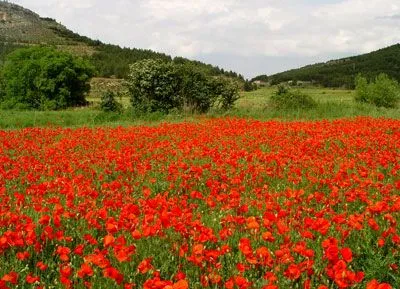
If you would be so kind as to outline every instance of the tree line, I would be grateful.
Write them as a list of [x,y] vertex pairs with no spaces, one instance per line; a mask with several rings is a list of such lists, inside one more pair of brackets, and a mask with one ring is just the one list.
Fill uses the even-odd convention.
[[305,81],[320,85],[327,87],[343,87],[353,89],[355,86],[356,75],[361,74],[368,79],[373,79],[383,72],[390,77],[400,81],[400,44],[397,44],[377,51],[362,55],[311,65],[306,66],[302,68],[291,70],[273,75],[268,78],[272,85],[290,81]]
[[[15,50],[8,55],[0,72],[0,109],[27,109],[54,110],[87,104],[85,98],[90,89],[89,81],[95,74],[95,67],[87,60],[50,47],[34,46]],[[159,111],[167,113],[171,110],[188,110],[192,112],[206,112],[212,107],[218,107],[222,109],[230,109],[238,98],[239,81],[222,75],[216,76],[211,66],[206,66],[183,59],[155,59],[135,60],[128,68],[126,82],[130,95],[132,106],[136,112],[152,112]],[[107,92],[102,99],[102,109],[107,110],[116,110],[121,107],[116,104],[113,92]]]

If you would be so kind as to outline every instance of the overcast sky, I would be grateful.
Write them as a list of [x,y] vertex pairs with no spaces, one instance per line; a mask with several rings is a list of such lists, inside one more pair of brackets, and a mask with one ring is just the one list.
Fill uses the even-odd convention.
[[14,2],[32,10],[42,16],[54,18],[75,32],[105,42],[128,47],[147,48],[176,56],[182,56],[199,60],[239,72],[247,77],[278,72],[321,61],[368,52],[400,42],[400,0],[168,0],[14,0]]

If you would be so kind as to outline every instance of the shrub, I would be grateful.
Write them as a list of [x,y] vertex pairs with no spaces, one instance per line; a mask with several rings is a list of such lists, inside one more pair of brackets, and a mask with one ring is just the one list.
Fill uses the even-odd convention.
[[5,81],[4,83],[2,72],[0,68],[0,104],[4,101],[5,95]]
[[218,104],[221,108],[226,109],[230,108],[238,98],[238,86],[234,85],[231,80],[221,77],[212,77],[203,69],[190,63],[178,63],[164,62],[160,60],[144,60],[131,65],[129,77],[127,83],[132,105],[135,110],[142,112],[154,112],[158,111],[166,113],[172,110],[186,110],[192,112],[206,112],[212,107]]
[[121,112],[122,110],[122,105],[118,102],[116,100],[116,94],[112,91],[108,90],[104,92],[101,98],[100,109],[105,112]]
[[213,91],[218,104],[217,107],[224,110],[227,110],[233,107],[235,103],[239,98],[239,83],[231,78],[222,77],[218,77],[213,79]]
[[368,83],[367,79],[359,74],[356,78],[355,81],[355,87],[356,91],[355,98],[356,102],[366,103],[370,101],[370,99]]
[[381,73],[372,81],[368,82],[366,78],[360,75],[357,76],[355,82],[356,90],[356,94],[355,99],[357,102],[368,103],[381,107],[392,108],[396,106],[398,101],[400,97],[400,87],[397,81],[389,78],[385,73]]
[[167,112],[171,109],[179,106],[180,102],[179,98],[180,82],[179,75],[175,66],[171,63],[167,63],[160,60],[155,60],[149,59],[134,63],[130,67],[130,71],[127,84],[131,99],[132,106],[136,109],[142,112],[153,112],[158,111]]
[[312,108],[316,106],[316,102],[312,98],[312,97],[304,93],[299,90],[292,91],[287,86],[279,85],[276,92],[271,96],[270,101],[270,105],[278,109],[307,109]]
[[1,101],[5,103],[1,106],[8,106],[9,108],[22,107],[34,109],[50,110],[82,105],[86,104],[85,95],[90,90],[89,80],[92,76],[94,72],[92,67],[87,63],[81,59],[75,58],[70,54],[56,50],[52,48],[36,47],[22,48],[11,53],[7,58],[3,69],[4,91]]
[[248,80],[245,80],[244,84],[243,85],[243,90],[247,92],[257,90],[258,88],[257,84]]
[[213,78],[207,76],[207,74],[200,68],[190,64],[180,64],[175,66],[177,68],[180,85],[180,89],[179,96],[180,101],[179,105],[174,108],[183,109],[190,112],[198,112],[203,113],[208,111],[213,105],[217,96],[213,88]]

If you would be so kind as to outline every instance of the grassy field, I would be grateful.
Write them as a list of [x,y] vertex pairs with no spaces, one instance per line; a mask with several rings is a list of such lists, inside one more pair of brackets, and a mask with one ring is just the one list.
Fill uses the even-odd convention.
[[305,88],[299,89],[304,93],[309,95],[318,103],[317,107],[310,109],[277,110],[268,106],[268,100],[276,90],[275,86],[270,88],[265,88],[252,92],[247,92],[242,94],[242,98],[237,101],[236,109],[231,112],[243,117],[252,117],[263,120],[276,118],[289,120],[296,119],[312,120],[317,119],[330,119],[346,117],[363,116],[381,117],[400,118],[400,109],[390,109],[378,108],[372,105],[355,103],[354,99],[355,91],[351,90],[318,88]]
[[[251,118],[262,120],[274,119],[291,120],[304,120],[333,119],[347,117],[364,116],[394,118],[400,118],[400,109],[385,109],[366,104],[361,104],[354,102],[354,96],[355,92],[350,90],[317,88],[306,88],[300,89],[305,93],[311,95],[318,103],[317,107],[309,110],[300,109],[284,110],[277,110],[268,106],[268,101],[271,95],[275,92],[276,88],[264,88],[251,92],[245,92],[241,93],[241,97],[232,110],[223,112],[219,111],[212,111],[205,115],[207,117],[216,117],[225,116]],[[205,117],[203,115],[192,115],[181,113],[175,113],[168,115],[156,113],[148,115],[134,115],[129,108],[129,98],[116,98],[125,106],[125,112],[121,114],[107,113],[102,112],[97,108],[100,101],[99,94],[91,94],[88,100],[93,104],[89,107],[52,112],[53,111],[4,111],[0,110],[0,128],[5,129],[11,129],[38,126],[63,126],[67,127],[108,125],[111,126],[125,126],[135,124],[149,123],[190,121]]]

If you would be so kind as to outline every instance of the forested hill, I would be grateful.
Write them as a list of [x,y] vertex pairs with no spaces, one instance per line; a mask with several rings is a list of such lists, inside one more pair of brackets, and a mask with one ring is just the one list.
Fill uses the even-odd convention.
[[[126,76],[130,64],[143,59],[154,58],[162,59],[166,61],[172,61],[171,56],[149,50],[130,48],[122,48],[116,45],[106,44],[98,40],[93,40],[87,37],[75,33],[58,23],[54,19],[41,17],[37,14],[20,6],[4,1],[0,1],[0,66],[9,52],[17,48],[32,45],[48,45],[57,46],[58,48],[89,59],[91,63],[95,66],[98,76],[105,77],[113,76],[118,78],[122,78]],[[205,69],[213,75],[223,75],[243,79],[240,75],[231,71],[226,71],[215,66],[179,57],[173,60],[180,62],[190,62]]]
[[297,69],[287,71],[270,76],[269,79],[273,84],[290,81],[308,81],[328,87],[347,87],[352,88],[354,85],[354,78],[359,72],[368,78],[372,78],[383,72],[400,81],[400,44],[396,44],[373,52],[357,56],[345,58],[307,66]]

